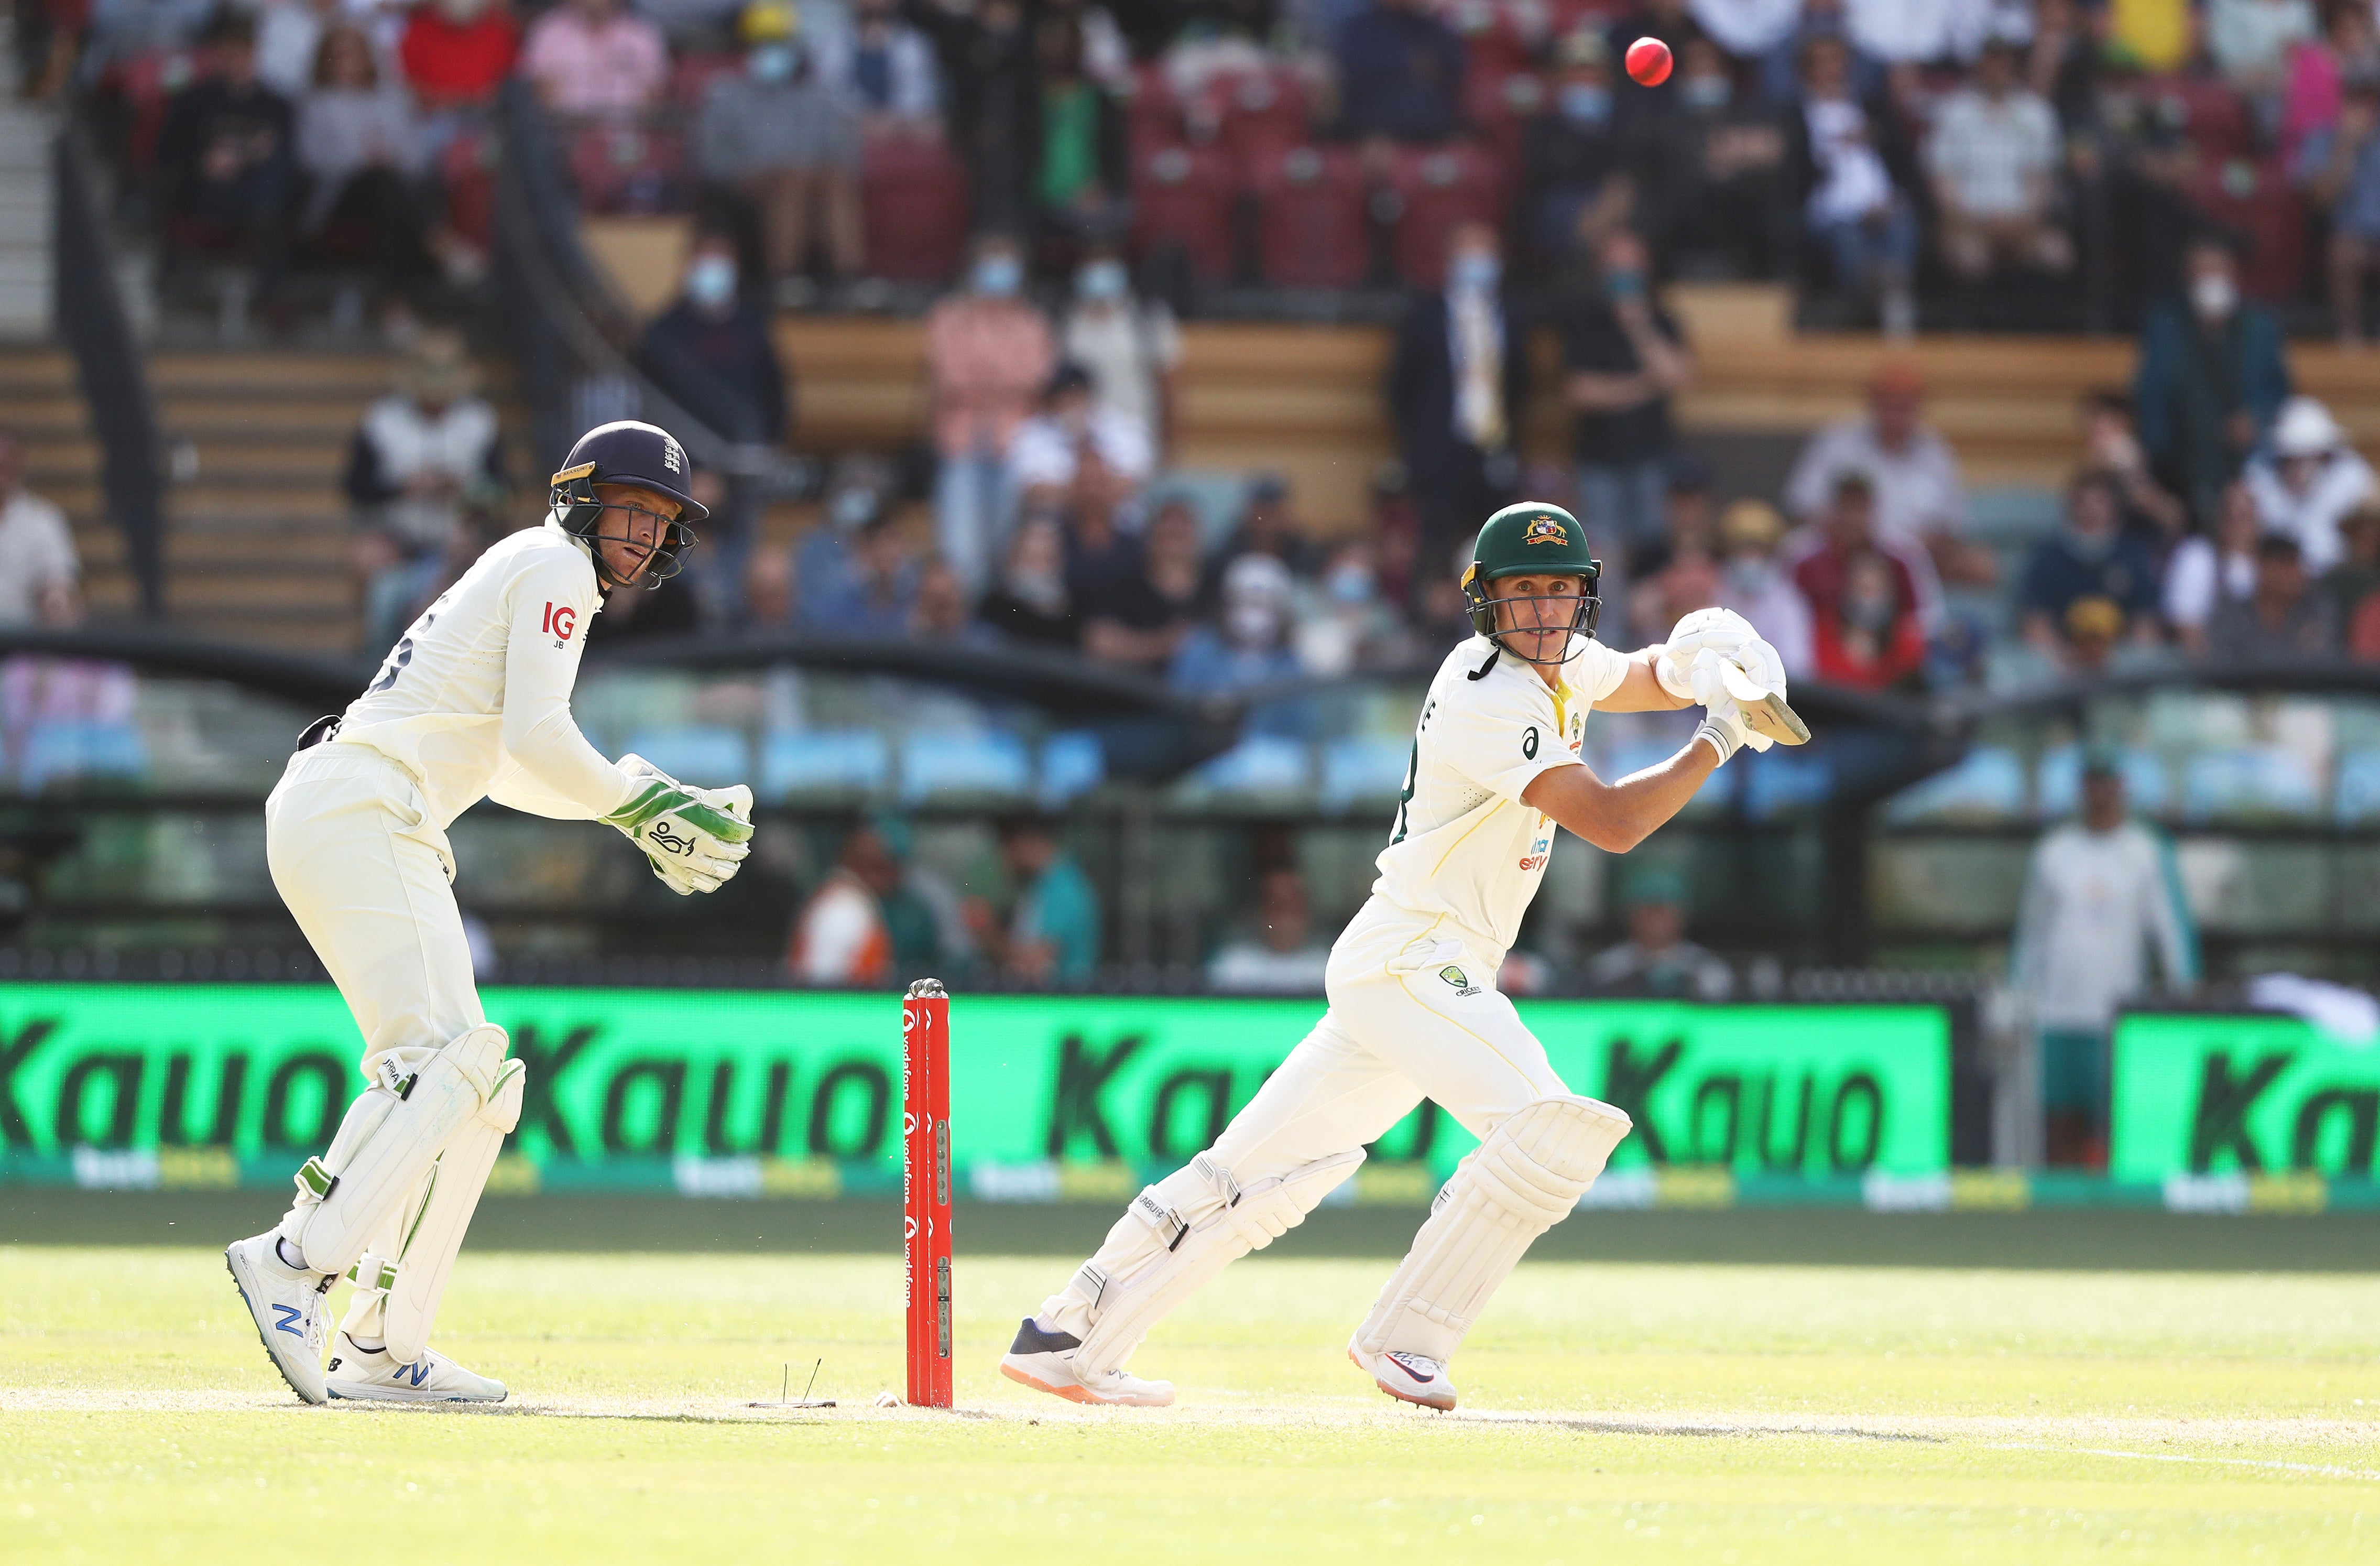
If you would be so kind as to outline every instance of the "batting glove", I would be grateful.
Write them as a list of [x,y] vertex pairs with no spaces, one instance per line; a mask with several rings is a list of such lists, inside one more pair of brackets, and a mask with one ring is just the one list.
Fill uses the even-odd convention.
[[1747,744],[1756,752],[1767,751],[1774,742],[1749,728],[1739,704],[1726,690],[1720,670],[1724,655],[1709,649],[1697,653],[1689,673],[1693,698],[1706,708],[1706,718],[1694,736],[1713,746],[1721,766]]

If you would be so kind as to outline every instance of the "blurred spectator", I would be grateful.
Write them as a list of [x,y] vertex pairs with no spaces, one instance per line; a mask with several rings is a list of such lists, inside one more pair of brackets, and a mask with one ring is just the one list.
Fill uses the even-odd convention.
[[296,143],[298,161],[311,183],[299,227],[310,236],[353,225],[372,235],[371,255],[384,306],[401,334],[410,323],[410,297],[436,273],[429,245],[431,225],[419,193],[428,154],[411,103],[400,83],[382,80],[370,43],[361,29],[337,22],[322,34],[310,88],[298,103]]
[[1500,245],[1492,227],[1467,222],[1452,231],[1445,289],[1414,296],[1400,328],[1389,380],[1389,400],[1409,482],[1420,504],[1427,548],[1439,549],[1473,536],[1485,518],[1515,497],[1517,434],[1524,420],[1529,371],[1525,337],[1516,330],[1503,290]]
[[[1270,556],[1250,553],[1234,562],[1224,576],[1216,619],[1192,626],[1177,647],[1170,665],[1169,683],[1177,690],[1195,696],[1242,698],[1270,685],[1295,679],[1304,672],[1293,641],[1293,584],[1287,568]],[[1312,733],[1312,704],[1295,699],[1259,703],[1247,713],[1245,732],[1296,738]]]
[[2271,98],[2278,93],[2287,62],[2293,48],[2316,37],[2315,17],[2310,0],[2205,0],[2203,26],[2205,47],[2211,60],[2235,88],[2252,98]]
[[2104,11],[2107,55],[2150,73],[2171,70],[2182,67],[2198,43],[2197,16],[2191,0],[2118,0]]
[[1038,818],[1014,818],[1000,823],[1000,857],[1017,895],[1005,925],[995,922],[980,903],[970,913],[984,951],[1008,978],[1029,984],[1078,986],[1088,982],[1097,973],[1101,941],[1100,915],[1096,892],[1072,857],[1059,845],[1052,824]]
[[2126,620],[2123,610],[2106,596],[2091,595],[2075,600],[2068,608],[2061,624],[2063,662],[2068,674],[2086,678],[2108,673],[2125,637]]
[[1038,310],[1022,298],[1025,262],[1018,244],[1007,236],[988,235],[978,241],[966,289],[939,301],[927,320],[927,355],[933,388],[935,438],[940,459],[935,501],[939,550],[972,593],[980,591],[1004,545],[1015,498],[1008,478],[1006,449],[1050,378],[1055,352],[1050,329]]
[[869,134],[904,133],[924,137],[940,131],[941,91],[931,40],[904,18],[897,0],[856,0],[850,30],[820,37],[816,42],[818,78],[857,105],[864,131]]
[[1780,564],[1794,576],[1798,587],[1814,603],[1832,590],[1828,585],[1832,568],[1821,567],[1804,579],[1809,562],[1832,551],[1839,554],[1862,549],[1875,549],[1897,564],[1913,598],[1920,625],[1929,636],[1944,624],[1946,613],[1939,582],[1928,552],[1922,543],[1882,533],[1876,525],[1876,483],[1864,468],[1852,467],[1836,470],[1826,492],[1826,503],[1815,519],[1789,533],[1777,553]]
[[1022,0],[983,0],[973,6],[962,0],[911,0],[904,16],[932,37],[940,63],[952,146],[968,163],[978,225],[1011,229],[1023,226],[1025,213],[1019,203],[1028,162],[1022,127],[1034,112],[1031,101],[1036,86],[1033,48]]
[[[1718,604],[1722,577],[1713,550],[1701,537],[1680,540],[1667,552],[1658,569],[1641,576],[1627,597],[1628,625],[1638,645],[1662,641],[1680,618],[1697,610]],[[1616,630],[1621,622],[1610,621]]]
[[2373,469],[2350,445],[2345,433],[2322,402],[2301,395],[2284,404],[2275,420],[2266,445],[2249,460],[2241,473],[2265,530],[2288,533],[2299,542],[2308,570],[2318,575],[2338,562],[2343,550],[2338,526],[2342,517],[2374,496],[2376,485]]
[[[224,14],[220,0],[90,0],[79,77],[83,85],[97,81],[105,69],[150,52],[167,53],[183,50],[203,41],[209,27]],[[55,43],[71,48],[76,29],[71,6],[54,13],[44,6],[40,18],[52,26]]]
[[1261,472],[1253,479],[1245,494],[1240,525],[1214,550],[1206,579],[1210,600],[1225,570],[1244,555],[1259,552],[1280,560],[1298,582],[1312,581],[1325,563],[1325,552],[1298,524],[1287,480],[1277,472]]
[[1182,357],[1182,337],[1172,311],[1162,300],[1135,298],[1122,251],[1104,241],[1087,248],[1075,273],[1073,299],[1059,330],[1062,358],[1086,369],[1098,407],[1130,420],[1145,432],[1158,464],[1172,446],[1177,371]]
[[736,246],[731,237],[711,233],[697,238],[686,263],[679,298],[646,328],[641,356],[657,382],[711,428],[739,444],[774,444],[787,437],[789,419],[788,381],[763,317],[740,288]]
[[2030,6],[2023,0],[1842,0],[1840,8],[1845,31],[1861,51],[1893,67],[1909,67],[1945,58],[1972,59],[1985,41],[2003,28],[2029,29]]
[[781,0],[753,0],[738,20],[746,69],[714,78],[706,93],[695,137],[697,161],[705,178],[737,189],[759,212],[764,264],[772,284],[806,273],[814,235],[822,236],[828,266],[839,279],[856,279],[865,267],[859,190],[860,145],[858,116],[848,98],[818,78],[807,43],[797,36],[797,13]]
[[2095,116],[2103,49],[2096,13],[2086,15],[2082,0],[2035,0],[2034,35],[2022,53],[2023,76],[2030,89],[2051,106],[2066,134],[2078,137],[2089,127]]
[[[1142,537],[1121,529],[1118,486],[1098,481],[1103,477],[1096,461],[1086,465],[1087,483],[1080,479],[1063,509],[1046,504],[1027,509],[1027,516],[1047,516],[1062,519],[1065,566],[1069,595],[1078,613],[1087,616],[1094,606],[1112,599],[1141,575],[1144,563]],[[1186,504],[1176,500],[1168,504],[1181,508]]]
[[2341,107],[2333,121],[2312,127],[2301,145],[2293,173],[2316,203],[2328,211],[2330,229],[2326,273],[2334,329],[2342,346],[2362,347],[2365,337],[2363,294],[2380,253],[2380,79],[2361,72],[2346,81]]
[[2194,929],[2169,842],[2161,833],[2131,819],[2119,758],[2095,748],[2084,756],[2081,818],[2051,829],[2034,848],[2012,941],[2010,979],[2038,1034],[2048,1162],[2104,1167],[2107,1101],[2107,1031],[2119,1005],[2146,989],[2146,956],[2153,947],[2167,987],[2192,986],[2200,976]]
[[1451,26],[1421,0],[1365,0],[1342,27],[1336,42],[1344,127],[1356,137],[1427,142],[1443,140],[1456,130],[1462,120],[1460,96],[1465,66],[1464,46]]
[[528,32],[520,66],[544,106],[558,113],[579,116],[632,115],[657,103],[668,82],[670,66],[666,45],[658,28],[626,9],[625,0],[561,0],[540,15]]
[[1809,605],[1778,561],[1777,552],[1785,531],[1783,518],[1767,502],[1747,498],[1732,502],[1722,515],[1718,531],[1724,559],[1716,603],[1742,614],[1763,638],[1776,648],[1789,679],[1806,678],[1814,660],[1813,629]]
[[1634,208],[1635,190],[1629,166],[1630,145],[1619,119],[1609,45],[1600,31],[1583,26],[1561,39],[1556,49],[1557,74],[1546,107],[1528,120],[1524,131],[1522,156],[1521,227],[1526,240],[1547,265],[1557,264],[1625,224]]
[[1669,400],[1690,382],[1694,364],[1677,322],[1651,299],[1647,253],[1641,239],[1624,230],[1609,236],[1600,248],[1598,290],[1569,307],[1564,322],[1565,395],[1574,412],[1572,450],[1577,464],[1581,519],[1591,534],[1609,539],[1633,553],[1658,545],[1667,531],[1668,458],[1675,443]]
[[2220,602],[2206,624],[2206,657],[2227,666],[2295,662],[2323,660],[2335,656],[2339,644],[2333,599],[2313,589],[2299,543],[2287,534],[2268,533],[2257,543],[2255,582],[2250,596]]
[[1760,278],[1779,276],[1791,244],[1786,228],[1783,179],[1785,136],[1779,115],[1756,99],[1738,93],[1730,62],[1710,38],[1689,35],[1679,48],[1673,97],[1655,120],[1652,175],[1646,181],[1643,199],[1655,249],[1669,272]]
[[168,222],[165,237],[168,258],[176,257],[186,240],[204,235],[229,235],[246,246],[257,271],[259,289],[269,300],[277,293],[285,272],[289,217],[295,191],[294,115],[290,103],[258,80],[253,24],[246,15],[225,9],[208,29],[212,70],[172,96],[157,138],[158,186]]
[[1685,938],[1687,888],[1684,874],[1669,868],[1645,868],[1629,877],[1624,897],[1628,939],[1591,958],[1585,972],[1589,987],[1598,994],[1724,1002],[1733,990],[1733,974],[1722,958]]
[[1729,55],[1741,58],[1756,58],[1788,40],[1801,18],[1802,0],[1688,0],[1687,7],[1694,23]]
[[2065,521],[2058,532],[2036,545],[2028,558],[2018,595],[2023,636],[2038,651],[2064,665],[2070,650],[2061,633],[2069,611],[2078,599],[2099,597],[2117,604],[2135,635],[2149,635],[2157,606],[2157,564],[2148,552],[2121,534],[2121,491],[2107,475],[2086,470],[2069,483]]
[[1063,533],[1060,524],[1050,516],[1028,514],[1014,532],[1001,579],[983,596],[977,612],[981,622],[1010,645],[1075,650],[1081,640],[1083,619],[1069,589]]
[[1935,199],[1937,240],[1944,263],[1956,276],[1973,283],[2010,266],[2062,273],[2072,266],[2073,248],[2053,220],[2054,179],[2059,151],[2058,127],[2047,103],[2020,83],[2016,46],[2003,37],[1987,41],[1968,87],[1953,93],[1938,105],[1925,154]]
[[1923,553],[1895,554],[1890,544],[1876,537],[1873,526],[1873,484],[1855,468],[1838,474],[1823,524],[1808,530],[1802,551],[1791,556],[1793,584],[1807,604],[1812,625],[1813,664],[1819,677],[1878,688],[1899,683],[1923,665],[1926,617],[1916,568],[1924,563]]
[[908,823],[892,816],[862,821],[846,837],[835,866],[805,904],[791,933],[786,966],[795,980],[813,985],[848,987],[877,986],[965,956],[964,927],[957,920],[955,900],[938,880],[910,864],[913,848]]
[[2124,498],[2124,532],[2161,555],[2187,532],[2191,517],[2182,504],[2157,482],[2135,433],[2131,398],[2121,392],[2099,390],[2085,395],[2082,407],[2082,467],[2107,473],[2117,481]]
[[1340,678],[1356,668],[1374,669],[1398,666],[1412,657],[1412,641],[1402,618],[1382,591],[1376,564],[1376,548],[1367,540],[1342,546],[1322,573],[1318,603],[1300,614],[1293,637],[1299,662],[1310,675]]
[[1225,993],[1283,994],[1321,994],[1330,949],[1314,936],[1305,880],[1295,866],[1284,865],[1267,869],[1258,877],[1257,903],[1249,929],[1220,946],[1208,962],[1207,978],[1209,989]]
[[852,455],[839,461],[831,478],[822,521],[801,543],[795,563],[795,621],[801,630],[866,637],[896,637],[905,634],[917,595],[917,568],[904,540],[886,516],[892,492],[892,476],[880,460]]
[[2331,0],[2325,8],[2323,36],[2296,45],[2289,58],[2278,142],[2283,164],[2298,168],[2304,143],[2314,131],[2334,126],[2342,113],[2344,84],[2351,78],[2368,76],[2380,67],[2380,40],[2375,40],[2375,18],[2369,0]]
[[266,0],[254,8],[257,47],[257,78],[266,88],[295,103],[316,84],[321,42],[327,30],[340,21],[342,0]]
[[2211,532],[2193,535],[2181,540],[2166,565],[2163,602],[2165,618],[2184,648],[2195,657],[2207,652],[2206,625],[2221,602],[2247,599],[2252,592],[2256,576],[2255,550],[2263,529],[2255,504],[2244,483],[2236,482],[2226,490]]
[[1098,593],[1084,595],[1083,609],[1087,621],[1083,647],[1088,658],[1152,674],[1162,674],[1196,623],[1201,576],[1196,521],[1186,506],[1176,503],[1161,507],[1149,524],[1135,570],[1105,577]]
[[517,60],[521,50],[521,29],[505,0],[435,0],[412,7],[399,48],[404,75],[424,114],[434,119],[488,106]]
[[1086,72],[1082,27],[1075,17],[1058,12],[1040,18],[1035,30],[1035,59],[1038,84],[1023,133],[1030,170],[1029,204],[1044,239],[1075,253],[1087,242],[1111,238],[1121,228],[1131,179],[1131,159],[1123,111],[1111,91]]
[[2341,532],[2345,546],[2344,558],[2322,577],[2318,589],[2331,600],[2334,619],[2349,656],[2362,662],[2380,658],[2380,504],[2367,503],[2341,520]]
[[1042,394],[1040,411],[1017,428],[1008,450],[1008,484],[1026,504],[1049,500],[1075,487],[1083,464],[1095,461],[1129,489],[1146,480],[1155,466],[1147,427],[1119,410],[1094,401],[1090,376],[1080,365],[1063,361],[1055,368]]
[[910,638],[955,650],[970,648],[986,648],[1000,645],[997,634],[970,614],[967,597],[956,576],[943,561],[929,559],[920,569],[907,629]]
[[15,435],[0,432],[0,557],[8,561],[8,570],[0,573],[0,628],[18,629],[35,625],[69,626],[80,620],[80,605],[78,591],[79,561],[66,516],[55,504],[29,491],[23,483],[24,453]]
[[355,558],[365,585],[364,646],[369,649],[390,646],[410,618],[446,552],[467,504],[503,491],[503,453],[495,410],[477,395],[477,373],[460,334],[441,330],[422,333],[396,390],[369,407],[350,444],[343,484],[358,523]]
[[1850,470],[1865,474],[1873,485],[1875,530],[1880,538],[1923,549],[1934,561],[1940,578],[1987,587],[1997,576],[1994,557],[1960,536],[1966,524],[1968,504],[1957,457],[1949,443],[1924,421],[1925,381],[1915,363],[1895,359],[1881,364],[1869,381],[1867,414],[1825,426],[1803,447],[1786,483],[1785,504],[1800,520],[1812,520],[1830,503],[1835,477]]
[[2191,244],[2185,258],[2186,301],[2157,304],[2145,323],[2133,406],[2141,442],[2160,479],[2197,517],[2213,516],[2221,494],[2290,391],[2278,323],[2265,307],[2240,299],[2235,256],[2226,244],[2204,237]]
[[1839,36],[1820,33],[1802,45],[1802,97],[1789,121],[1789,186],[1796,194],[1807,230],[1831,256],[1835,288],[1873,303],[1887,334],[1904,338],[1915,329],[1915,310],[1910,289],[1917,257],[1918,227],[1912,200],[1915,170],[1891,107],[1879,94],[1862,98],[1854,90],[1849,43]]

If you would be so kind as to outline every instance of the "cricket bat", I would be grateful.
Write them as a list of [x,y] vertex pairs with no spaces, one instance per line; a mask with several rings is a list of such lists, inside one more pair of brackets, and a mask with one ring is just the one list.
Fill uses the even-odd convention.
[[1733,662],[1721,662],[1721,675],[1726,691],[1739,705],[1748,728],[1777,743],[1793,747],[1804,744],[1811,738],[1810,729],[1781,696],[1767,691]]

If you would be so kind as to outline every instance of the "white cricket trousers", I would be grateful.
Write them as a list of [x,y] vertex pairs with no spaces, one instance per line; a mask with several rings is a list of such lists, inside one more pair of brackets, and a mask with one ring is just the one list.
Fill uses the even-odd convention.
[[[1209,1154],[1242,1187],[1365,1146],[1387,1133],[1427,1097],[1483,1140],[1499,1123],[1534,1100],[1570,1093],[1511,1002],[1493,987],[1502,954],[1449,933],[1446,923],[1374,898],[1353,919],[1333,947],[1326,972],[1327,1013],[1221,1134]],[[1045,1327],[1082,1336],[1088,1330],[1091,1303],[1078,1272],[1064,1291],[1046,1300],[1038,1317]],[[1121,1221],[1092,1261],[1109,1275],[1127,1265],[1140,1226]]]
[[485,1021],[460,913],[451,890],[452,856],[443,832],[427,819],[419,785],[405,768],[368,747],[328,742],[295,754],[266,804],[268,864],[276,888],[351,1010],[365,1040],[364,1070],[368,1075],[378,1054],[394,1048],[439,1048]]

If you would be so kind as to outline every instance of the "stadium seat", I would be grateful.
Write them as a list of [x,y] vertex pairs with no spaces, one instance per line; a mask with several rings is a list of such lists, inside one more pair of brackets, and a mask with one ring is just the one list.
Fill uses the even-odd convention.
[[763,798],[778,801],[795,795],[872,793],[883,787],[890,771],[889,748],[882,734],[872,729],[826,729],[819,730],[773,730],[764,736],[761,748],[759,791]]
[[1302,794],[1311,786],[1311,760],[1308,747],[1302,741],[1275,736],[1257,735],[1244,739],[1234,748],[1203,764],[1193,776],[1198,785],[1218,794],[1257,795]]
[[1320,798],[1324,809],[1343,810],[1358,804],[1393,801],[1403,788],[1414,743],[1410,737],[1360,736],[1330,740],[1322,747]]
[[702,787],[719,787],[749,782],[752,773],[750,747],[742,730],[718,725],[692,725],[680,727],[647,729],[632,734],[626,747],[679,781]]
[[1998,486],[1976,489],[1969,497],[1966,534],[1973,541],[1997,548],[2029,547],[2057,532],[2063,516],[2063,499],[2055,490],[2028,486]]
[[970,218],[969,188],[964,166],[939,138],[887,136],[869,139],[863,151],[862,201],[864,247],[869,274],[904,282],[945,282],[959,270]]
[[2253,747],[2204,753],[2191,758],[2184,770],[2183,815],[2190,822],[2247,818],[2310,818],[2319,813],[2322,783],[2303,755],[2274,747]]
[[1105,778],[1105,749],[1097,733],[1087,730],[1068,730],[1049,735],[1040,747],[1038,795],[1044,808],[1056,809],[1099,784]]
[[100,83],[102,92],[112,91],[122,103],[125,120],[123,154],[128,171],[137,176],[146,176],[155,166],[157,136],[162,128],[171,96],[194,79],[200,63],[194,51],[186,50],[151,50],[133,55],[107,69]]
[[1504,198],[1504,173],[1491,153],[1477,145],[1453,144],[1439,148],[1402,151],[1392,159],[1390,186],[1396,198],[1392,250],[1399,277],[1413,288],[1434,289],[1443,285],[1448,237],[1458,225],[1472,221],[1500,228]]
[[2149,84],[2149,95],[2158,115],[2169,128],[2184,137],[2195,147],[2203,163],[2215,164],[2247,153],[2252,148],[2252,128],[2247,105],[2240,93],[2219,78],[2177,74],[2163,77]]
[[706,96],[710,83],[719,78],[742,73],[746,67],[743,55],[732,53],[687,54],[678,59],[673,70],[670,95],[673,101],[688,109],[698,108]]
[[1169,82],[1162,66],[1151,63],[1135,67],[1136,89],[1124,104],[1129,148],[1136,168],[1145,155],[1184,141],[1187,134],[1184,107]]
[[989,795],[1021,797],[1032,793],[1031,759],[1025,743],[1014,735],[995,731],[910,735],[901,747],[900,796],[905,803],[916,804],[938,797]]
[[683,131],[667,125],[580,125],[568,138],[568,165],[581,207],[592,212],[651,212],[664,209],[685,184],[686,161]]
[[1220,140],[1243,183],[1253,188],[1259,171],[1276,164],[1280,158],[1305,142],[1309,135],[1309,104],[1304,80],[1291,70],[1275,68],[1219,77],[1208,91],[1218,118]]
[[37,794],[55,782],[102,777],[138,781],[148,773],[149,759],[140,732],[129,721],[79,720],[47,720],[36,723],[23,741],[18,768],[18,787],[26,794]]
[[2334,791],[2334,817],[2341,826],[2362,824],[2380,818],[2380,749],[2362,749],[2346,753],[2338,761]]
[[2207,218],[2234,231],[2247,245],[2240,273],[2240,290],[2253,297],[2277,303],[2293,301],[2301,293],[2305,273],[2305,212],[2303,200],[2277,160],[2259,164],[2239,157],[2203,163],[2192,179],[2187,194]]
[[445,197],[445,224],[454,232],[487,251],[492,246],[497,159],[497,149],[493,139],[476,127],[463,130],[446,143],[437,161],[438,177]]
[[[2058,819],[2077,813],[2081,805],[2082,747],[2071,743],[2046,750],[2035,764],[2034,814],[2044,819]],[[2127,748],[2118,759],[2131,807],[2152,816],[2164,813],[2171,804],[2170,780],[2164,761],[2153,752]]]
[[2003,820],[2022,818],[2025,807],[2026,780],[2023,763],[2014,752],[1998,746],[1974,747],[1956,766],[1903,789],[1888,802],[1883,815],[1889,823],[1907,823],[1935,820]]
[[1370,238],[1364,176],[1355,155],[1342,149],[1298,147],[1282,154],[1255,174],[1260,270],[1266,283],[1280,287],[1347,288],[1365,283],[1370,269]]
[[1230,157],[1218,148],[1177,143],[1154,147],[1135,156],[1134,166],[1134,216],[1132,237],[1135,252],[1143,255],[1161,247],[1179,247],[1198,283],[1213,285],[1229,282],[1234,267],[1232,171]]

